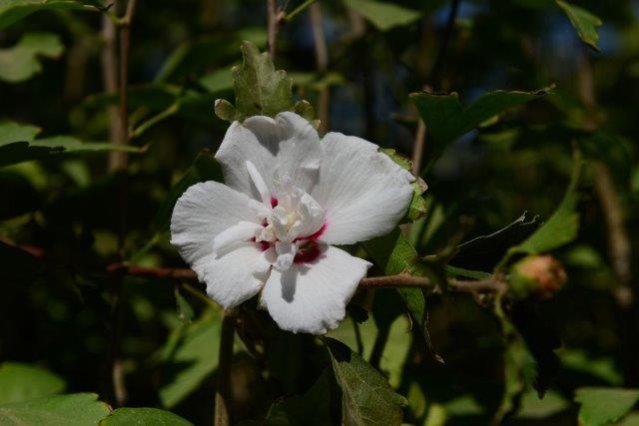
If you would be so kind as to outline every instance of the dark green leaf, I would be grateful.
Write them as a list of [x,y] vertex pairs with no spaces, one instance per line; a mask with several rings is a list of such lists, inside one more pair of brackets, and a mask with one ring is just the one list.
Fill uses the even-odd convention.
[[362,16],[374,26],[381,31],[386,31],[395,27],[407,25],[417,21],[421,16],[420,12],[397,5],[391,2],[372,0],[344,0],[346,6]]
[[[422,195],[427,190],[427,185],[421,178],[417,178],[412,184],[413,190],[413,197],[407,213],[407,219],[412,222],[424,216],[427,212],[427,205],[425,200]],[[399,154],[393,149],[381,149],[380,151],[387,155],[397,164],[406,170],[411,170],[412,162],[407,158]]]
[[106,7],[103,2],[96,0],[4,0],[0,0],[0,30],[5,28],[33,13],[48,10],[66,10],[71,9],[94,10]]
[[15,426],[43,426],[95,425],[102,419],[109,414],[109,408],[105,403],[98,401],[96,394],[85,393],[54,396],[25,402],[0,405],[0,424]]
[[544,96],[550,88],[546,88],[536,92],[506,91],[497,91],[485,94],[467,108],[463,109],[456,92],[448,95],[423,93],[414,93],[409,96],[417,108],[421,118],[427,126],[432,159],[438,158],[449,143],[478,127],[484,122],[505,111],[510,108]]
[[182,194],[191,186],[197,183],[212,180],[219,182],[223,181],[222,171],[220,166],[211,153],[207,151],[202,151],[196,157],[181,179],[173,186],[159,208],[153,221],[152,227],[155,232],[161,232],[168,229],[175,204]]
[[349,425],[396,425],[401,424],[403,415],[402,407],[407,405],[407,400],[393,390],[384,376],[370,365],[356,353],[343,344],[333,339],[327,338],[325,342],[329,351],[336,380],[342,391],[342,424]]
[[574,27],[582,41],[594,50],[599,51],[597,44],[599,37],[596,29],[603,24],[600,18],[591,13],[587,10],[575,5],[567,3],[561,0],[557,0],[556,3],[565,13],[568,17],[573,27]]
[[[376,264],[388,275],[395,275],[403,273],[417,272],[415,265],[417,258],[417,253],[414,248],[398,229],[386,236],[377,238],[362,244],[365,249],[373,259]],[[421,290],[416,288],[399,288],[398,291],[404,300],[413,320],[422,328],[425,318],[425,299]]]
[[579,412],[579,421],[585,426],[603,426],[618,421],[627,414],[639,400],[639,389],[606,388],[584,387],[576,390],[575,401],[581,404],[581,408]]
[[127,146],[104,143],[83,142],[70,136],[60,136],[44,139],[40,139],[30,142],[17,141],[9,144],[0,145],[0,167],[21,162],[46,158],[62,154],[80,154],[119,151],[130,152],[134,153],[139,152],[139,148],[131,146]]
[[41,368],[25,364],[7,362],[0,365],[0,404],[21,402],[57,394],[63,392],[66,386],[65,382],[58,376]]
[[330,405],[330,382],[326,370],[305,394],[287,399],[272,406],[266,419],[267,426],[291,426],[303,424],[309,426],[320,426],[332,424]]
[[59,36],[49,33],[28,33],[22,37],[16,45],[10,48],[4,49],[0,49],[0,79],[12,83],[24,81],[41,72],[42,68],[38,59],[40,56],[50,58],[57,58],[62,54],[64,47],[60,40]]
[[579,215],[576,211],[577,203],[579,199],[579,195],[577,189],[581,176],[584,164],[580,157],[576,157],[575,162],[569,187],[562,201],[556,210],[548,220],[522,243],[518,246],[511,248],[506,255],[499,266],[503,266],[512,255],[517,253],[536,254],[553,250],[572,241],[577,237],[579,226]]
[[208,310],[197,321],[179,328],[172,333],[165,348],[163,356],[165,363],[164,371],[167,375],[164,379],[165,384],[160,389],[159,396],[164,407],[170,408],[176,405],[197,388],[217,367],[219,351],[219,339],[221,328],[219,312]]
[[193,424],[181,417],[168,411],[152,408],[120,408],[115,410],[105,418],[99,422],[99,426],[129,426],[136,425],[143,426],[147,425],[160,426],[188,426]]

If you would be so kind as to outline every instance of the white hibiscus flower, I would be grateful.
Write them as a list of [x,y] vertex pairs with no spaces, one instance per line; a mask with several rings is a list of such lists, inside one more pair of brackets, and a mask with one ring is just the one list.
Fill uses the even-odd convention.
[[191,186],[176,203],[171,222],[172,242],[204,283],[209,296],[226,308],[234,307],[261,292],[261,303],[280,327],[288,331],[321,334],[336,327],[345,315],[345,307],[371,264],[333,246],[357,243],[389,233],[405,214],[413,193],[411,186],[413,177],[384,154],[378,153],[378,146],[359,138],[330,132],[321,140],[307,120],[293,113],[285,112],[274,117],[255,116],[231,125],[215,157],[221,163],[226,184],[210,181]]

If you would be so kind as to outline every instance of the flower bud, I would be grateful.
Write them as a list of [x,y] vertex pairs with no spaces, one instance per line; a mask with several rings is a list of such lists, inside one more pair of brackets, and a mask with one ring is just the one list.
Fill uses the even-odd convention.
[[551,255],[530,255],[515,264],[512,268],[509,283],[512,292],[519,298],[524,298],[531,295],[535,295],[542,298],[551,298],[563,285],[567,279],[565,270],[562,264]]

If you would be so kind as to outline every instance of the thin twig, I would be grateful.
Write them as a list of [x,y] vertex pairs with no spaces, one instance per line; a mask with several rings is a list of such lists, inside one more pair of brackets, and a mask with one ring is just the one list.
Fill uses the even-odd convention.
[[283,12],[280,11],[277,5],[277,0],[267,0],[267,21],[268,43],[268,47],[270,56],[272,61],[274,61],[276,56],[277,50],[277,37],[279,32],[280,22],[283,16]]
[[457,14],[461,0],[453,0],[450,9],[441,44],[431,72],[430,80],[436,89],[440,91],[444,72],[448,48],[452,37],[456,20]]
[[221,334],[219,350],[219,358],[216,379],[215,408],[214,426],[226,426],[230,425],[231,392],[231,382],[230,378],[232,365],[233,349],[233,344],[235,329],[236,316],[234,310],[225,310],[223,313]]
[[307,0],[289,13],[285,14],[282,18],[287,21],[292,21],[296,16],[302,12],[307,8],[315,3],[318,0]]
[[[102,74],[104,90],[107,93],[112,94],[116,93],[118,89],[117,74],[116,34],[115,24],[108,15],[104,14],[102,17],[102,31],[103,47],[101,55]],[[107,110],[109,125],[109,139],[111,143],[116,144],[121,140],[120,131],[121,133],[118,109],[116,106],[109,106]],[[113,152],[109,155],[108,168],[110,171],[114,171],[118,163],[118,152]]]

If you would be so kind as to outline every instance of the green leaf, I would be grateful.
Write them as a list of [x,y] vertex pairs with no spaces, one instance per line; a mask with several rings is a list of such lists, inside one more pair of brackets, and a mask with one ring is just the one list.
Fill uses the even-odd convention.
[[639,400],[639,389],[606,388],[588,387],[583,387],[576,390],[575,401],[581,404],[579,415],[580,423],[586,426],[602,426],[617,421],[626,415]]
[[31,142],[21,141],[0,145],[0,167],[21,162],[47,158],[63,154],[81,154],[120,151],[137,153],[140,149],[132,146],[125,146],[106,143],[85,143],[72,137],[66,136],[60,136],[49,138],[36,140]]
[[[395,231],[385,236],[377,238],[362,244],[364,248],[369,254],[377,265],[388,275],[416,272],[415,263],[418,255],[415,249],[401,233],[398,228]],[[422,327],[425,319],[425,299],[421,290],[417,288],[398,288],[398,291],[404,300],[413,320]]]
[[547,418],[555,415],[570,408],[570,402],[557,392],[553,391],[547,392],[543,398],[539,398],[537,392],[530,390],[522,396],[520,409],[517,411],[516,418],[537,419]]
[[162,203],[155,216],[152,223],[152,227],[155,232],[161,232],[168,229],[175,204],[184,192],[191,186],[197,183],[211,180],[219,182],[223,182],[223,179],[221,167],[209,151],[203,150],[196,157],[181,179],[172,187]]
[[[438,274],[428,274],[428,270],[418,260],[417,252],[400,230],[396,229],[388,235],[362,243],[364,248],[378,266],[383,270],[386,275],[395,275],[403,273],[419,276],[429,275],[431,279],[437,280],[441,278]],[[424,294],[420,288],[401,287],[396,290],[402,298],[413,321],[420,329],[434,357],[439,361],[443,361],[436,352],[430,338],[426,325],[426,303]]]
[[346,6],[362,16],[378,29],[382,31],[386,31],[396,27],[410,24],[418,20],[421,16],[420,12],[397,5],[391,2],[378,1],[372,0],[344,0]]
[[550,251],[558,248],[574,240],[577,236],[579,228],[579,215],[576,211],[577,203],[579,199],[579,195],[577,189],[584,166],[583,160],[577,155],[573,169],[570,185],[562,201],[556,210],[548,220],[522,243],[518,246],[511,248],[501,262],[499,267],[504,266],[513,254],[521,253],[528,254],[537,254]]
[[7,362],[0,365],[0,404],[21,402],[57,394],[63,392],[66,386],[65,382],[58,376],[44,369],[26,364]]
[[342,424],[349,425],[394,425],[401,424],[403,415],[402,407],[407,405],[407,400],[393,390],[384,376],[370,365],[356,353],[340,342],[330,338],[325,339],[330,356],[336,380],[342,391]]
[[41,56],[54,59],[58,58],[62,54],[64,47],[60,40],[59,36],[49,33],[30,33],[23,36],[15,46],[5,49],[0,49],[0,79],[12,83],[24,81],[41,72],[42,68],[38,58]]
[[233,74],[235,97],[236,104],[234,110],[230,110],[228,102],[224,103],[216,102],[215,112],[219,117],[228,121],[232,116],[233,120],[242,121],[248,117],[258,115],[274,116],[283,111],[291,111],[295,108],[292,99],[292,82],[283,70],[276,70],[267,52],[260,53],[257,47],[246,41],[241,46],[244,60],[242,65],[233,68]]
[[535,359],[529,350],[523,337],[502,309],[502,303],[501,298],[498,298],[493,305],[493,311],[498,322],[501,328],[501,332],[506,345],[504,353],[504,388],[500,403],[494,415],[492,424],[500,424],[503,418],[517,408],[518,400],[533,382],[535,377],[537,364]]
[[430,149],[430,159],[435,160],[449,143],[478,127],[484,122],[502,113],[508,109],[517,106],[546,95],[550,87],[535,92],[508,91],[496,91],[485,94],[467,108],[463,108],[456,93],[445,95],[441,94],[415,93],[410,95],[411,101],[415,104],[421,118],[427,126]]
[[0,147],[18,141],[32,142],[41,131],[41,129],[35,126],[29,125],[23,125],[13,122],[0,123]]
[[97,400],[97,394],[83,393],[85,394],[73,394],[54,396],[25,402],[0,405],[0,424],[10,426],[67,426],[71,425],[84,426],[95,425],[108,414],[110,410],[106,404]]
[[[419,176],[412,185],[413,191],[413,196],[407,214],[407,219],[411,222],[418,220],[426,214],[428,210],[426,201],[422,195],[427,190],[428,186]],[[410,171],[412,166],[411,160],[399,154],[393,149],[380,149],[380,151],[387,155],[397,164],[406,170]]]
[[179,287],[176,286],[174,292],[176,300],[177,309],[178,317],[183,321],[188,323],[192,321],[195,316],[195,313],[193,308],[186,298],[181,294]]
[[188,426],[193,424],[171,412],[154,408],[120,408],[115,410],[105,418],[99,422],[99,426],[119,426],[142,425],[167,426]]
[[556,4],[563,10],[568,17],[572,25],[575,29],[583,42],[596,51],[599,51],[597,44],[599,37],[596,29],[603,24],[601,19],[587,10],[575,5],[570,4],[560,0],[556,0]]
[[221,328],[219,312],[208,310],[197,321],[179,328],[172,333],[164,350],[163,358],[166,364],[165,369],[167,383],[162,386],[159,392],[159,396],[163,406],[169,408],[173,407],[198,388],[203,381],[214,371],[218,364],[219,346],[219,339]]
[[105,8],[105,3],[98,0],[6,0],[0,0],[0,31],[16,22],[35,12],[50,10],[67,10],[71,9],[88,10],[96,10]]
[[328,375],[326,371],[324,371],[310,389],[303,395],[289,398],[272,406],[266,418],[266,425],[273,426],[295,425],[318,426],[328,425],[332,423],[330,401],[330,383]]

